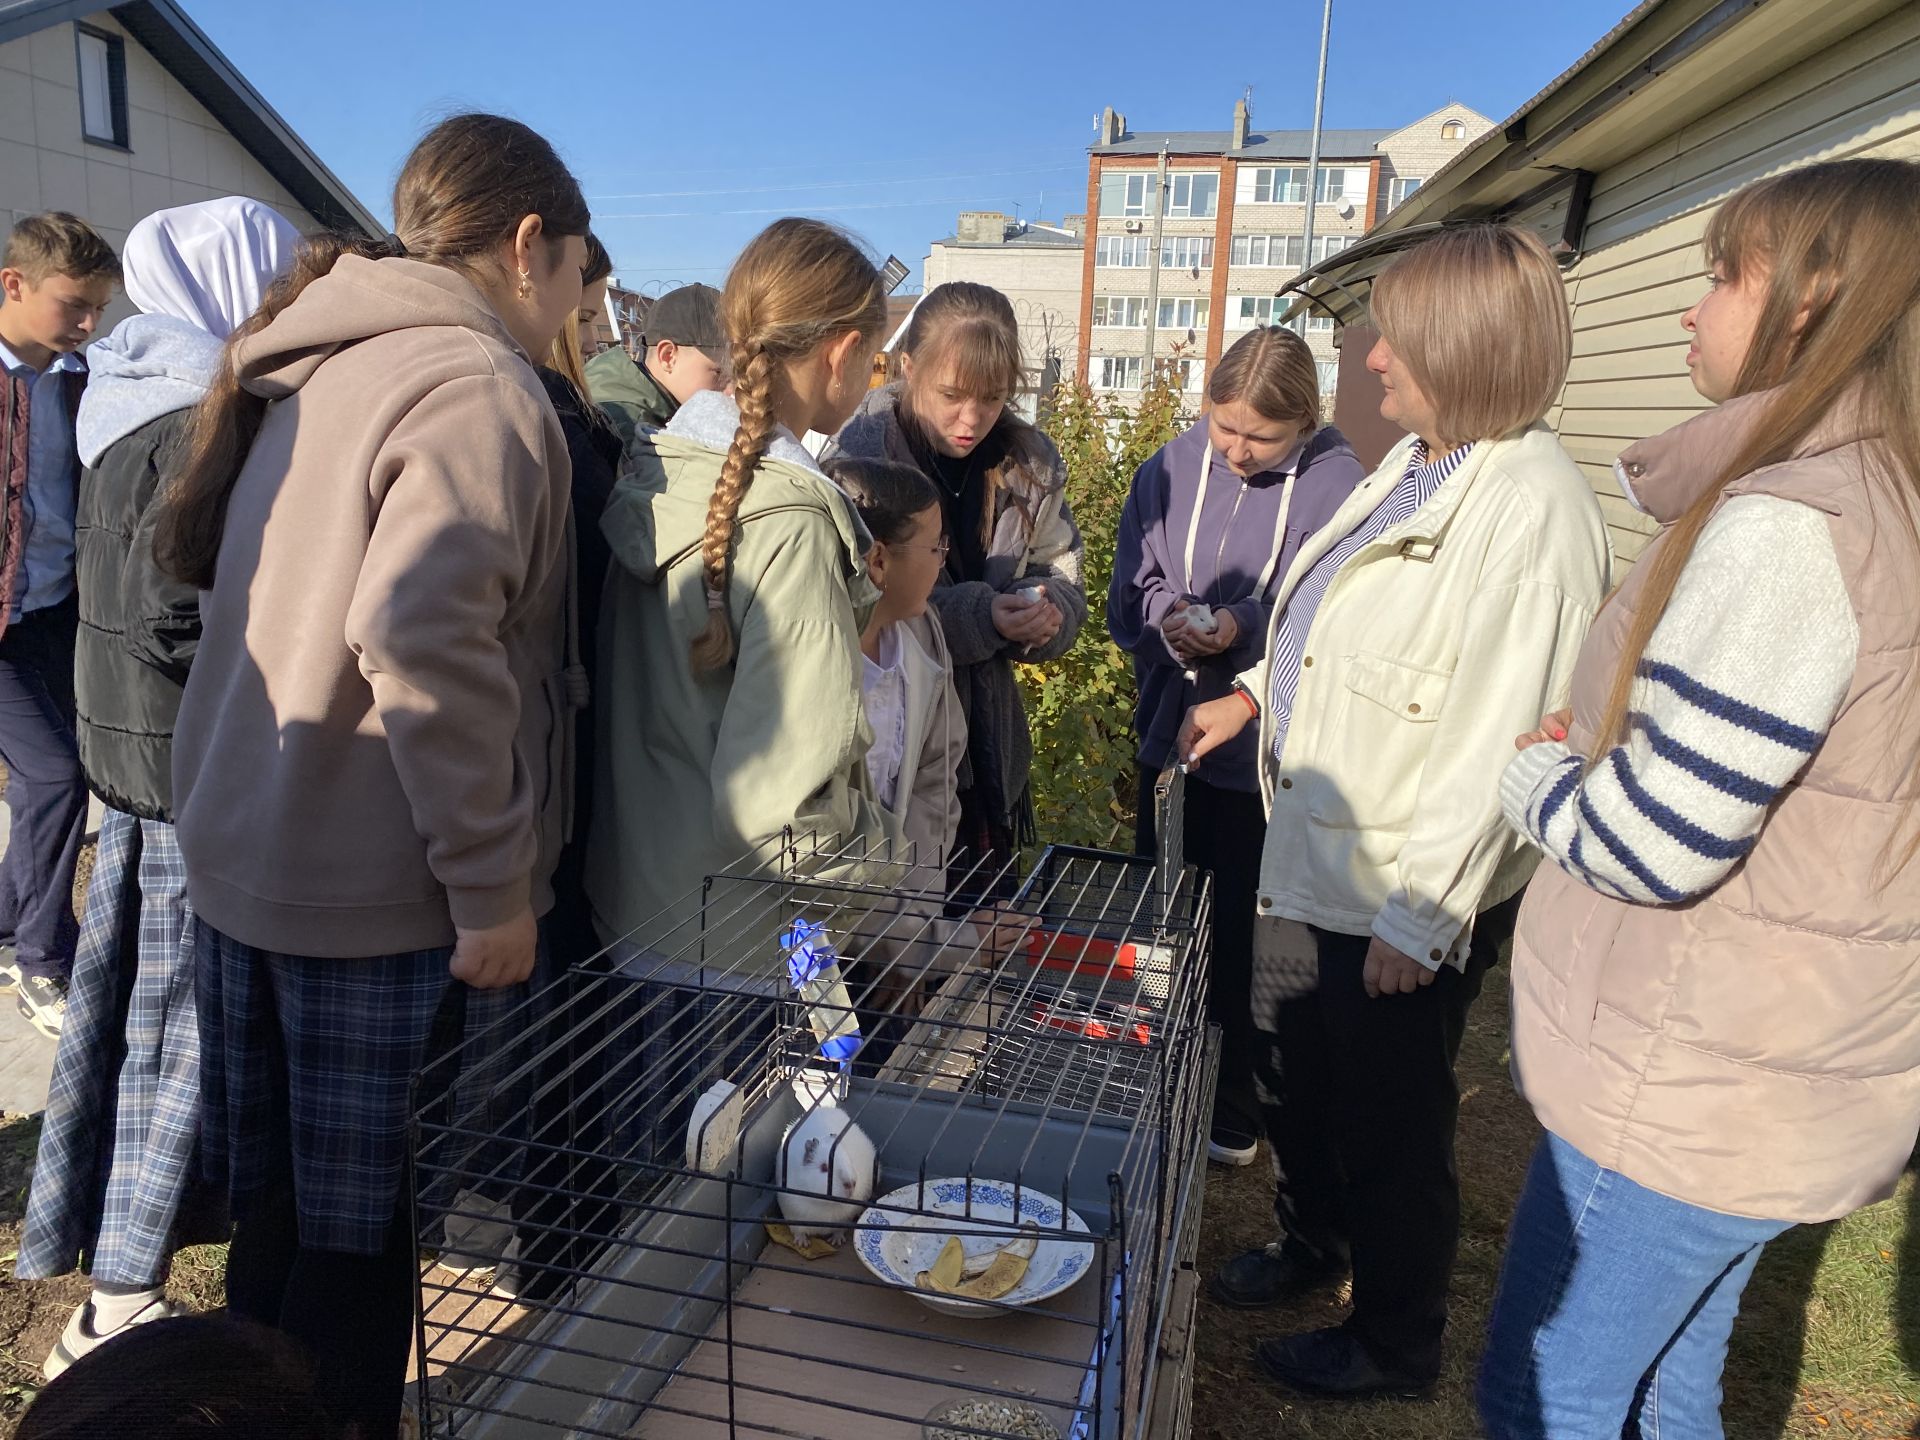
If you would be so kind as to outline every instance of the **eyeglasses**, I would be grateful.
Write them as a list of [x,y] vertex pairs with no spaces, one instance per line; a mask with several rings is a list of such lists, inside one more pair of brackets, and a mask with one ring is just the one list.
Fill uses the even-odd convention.
[[888,545],[888,550],[901,551],[917,549],[923,549],[937,558],[944,559],[951,551],[951,539],[943,534],[934,544],[926,547],[898,545]]

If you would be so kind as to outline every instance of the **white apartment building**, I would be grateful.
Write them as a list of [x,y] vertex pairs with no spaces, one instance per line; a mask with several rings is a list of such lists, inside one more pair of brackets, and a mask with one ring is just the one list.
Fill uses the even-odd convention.
[[[1233,130],[1216,132],[1134,132],[1111,107],[1103,114],[1101,141],[1090,148],[1088,238],[1082,262],[1080,372],[1098,391],[1139,391],[1153,361],[1168,361],[1197,404],[1208,369],[1238,336],[1284,312],[1288,302],[1274,299],[1278,287],[1307,264],[1305,233],[1310,131],[1254,132],[1247,104],[1236,104]],[[1314,209],[1313,261],[1343,249],[1491,126],[1490,120],[1465,106],[1451,104],[1398,129],[1324,130]],[[1333,392],[1336,363],[1332,320],[1318,315],[1294,323],[1311,343],[1321,368],[1323,394]]]
[[1040,402],[1065,375],[1079,353],[1084,247],[1079,216],[1059,225],[1018,221],[999,212],[962,212],[953,235],[933,242],[921,266],[926,290],[950,281],[972,281],[990,286],[1008,296],[1019,323],[1025,372],[1016,408],[1029,419],[1036,418]]

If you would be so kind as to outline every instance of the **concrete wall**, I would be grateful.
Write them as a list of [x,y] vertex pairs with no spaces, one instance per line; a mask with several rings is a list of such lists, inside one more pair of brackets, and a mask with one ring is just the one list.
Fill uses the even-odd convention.
[[[277,209],[304,232],[323,228],[160,63],[105,12],[87,16],[86,25],[123,36],[126,54],[129,143],[126,149],[91,142],[83,138],[74,24],[62,22],[0,46],[0,228],[41,210],[64,209],[82,216],[118,250],[135,221],[156,210],[232,194],[252,197]],[[106,327],[133,312],[122,296],[107,313]]]

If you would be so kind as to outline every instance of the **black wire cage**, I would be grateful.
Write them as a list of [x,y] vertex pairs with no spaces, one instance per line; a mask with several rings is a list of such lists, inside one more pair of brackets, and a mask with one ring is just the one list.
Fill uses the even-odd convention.
[[423,1252],[415,1377],[421,1428],[433,1437],[789,1437],[812,1440],[937,1436],[1157,1440],[1186,1435],[1196,1249],[1215,1061],[1204,996],[1211,902],[1204,880],[1178,863],[1054,845],[1028,873],[928,878],[927,867],[836,855],[787,839],[777,855],[709,879],[694,920],[574,970],[422,1073],[417,1083],[410,1191]]

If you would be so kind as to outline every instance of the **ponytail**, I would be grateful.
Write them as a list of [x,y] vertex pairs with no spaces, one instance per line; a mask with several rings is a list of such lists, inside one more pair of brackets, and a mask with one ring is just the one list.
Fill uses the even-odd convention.
[[827,340],[853,331],[866,340],[877,339],[886,325],[886,293],[875,266],[844,232],[821,221],[792,218],[777,221],[749,243],[731,270],[721,298],[721,318],[730,343],[739,421],[710,501],[700,552],[707,620],[689,648],[694,671],[711,670],[732,662],[736,648],[727,609],[738,512],[776,430],[775,386],[784,382],[783,365],[804,358]]
[[739,422],[710,501],[701,549],[707,617],[705,627],[691,645],[691,659],[695,671],[715,669],[732,661],[736,648],[728,615],[727,597],[732,561],[731,549],[738,513],[756,468],[770,443],[775,424],[772,402],[773,362],[767,351],[737,344],[731,347]]
[[473,275],[482,274],[490,252],[513,233],[528,215],[540,216],[549,243],[589,233],[590,214],[577,182],[548,142],[522,123],[494,115],[467,113],[435,125],[412,151],[395,185],[396,233],[379,238],[323,234],[302,242],[290,271],[269,289],[259,311],[229,337],[215,379],[192,417],[185,461],[162,496],[155,537],[155,556],[162,569],[181,581],[205,590],[213,585],[230,495],[264,418],[266,401],[243,387],[236,357],[247,339],[263,329],[347,254],[371,260],[406,257]]

